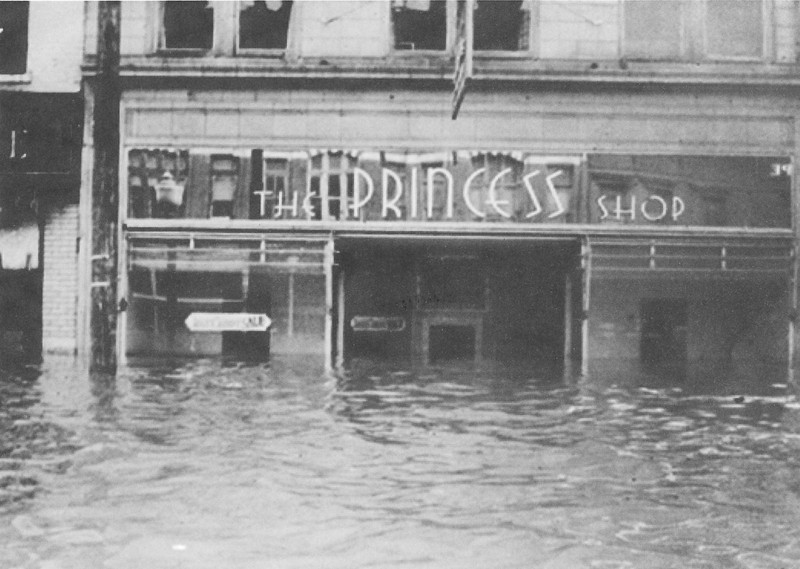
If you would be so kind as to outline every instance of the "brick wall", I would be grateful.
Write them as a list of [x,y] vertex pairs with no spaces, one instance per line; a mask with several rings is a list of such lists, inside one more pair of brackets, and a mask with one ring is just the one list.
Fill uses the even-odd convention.
[[47,213],[43,237],[44,243],[44,261],[42,315],[42,343],[44,352],[52,352],[75,353],[77,346],[76,336],[77,330],[78,261],[76,246],[79,225],[78,220],[79,205],[75,204],[54,208]]

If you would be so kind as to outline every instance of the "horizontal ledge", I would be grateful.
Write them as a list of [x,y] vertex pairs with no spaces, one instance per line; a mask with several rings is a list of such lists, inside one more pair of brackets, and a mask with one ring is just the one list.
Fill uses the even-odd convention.
[[[621,68],[618,60],[589,61],[559,60],[546,61],[517,58],[484,59],[476,59],[472,82],[563,82],[666,84],[800,86],[800,75],[796,64],[660,62],[626,62],[627,68]],[[416,65],[403,57],[352,59],[323,58],[298,62],[285,62],[270,58],[261,59],[250,57],[210,58],[198,57],[165,58],[144,56],[124,59],[120,68],[120,76],[125,79],[203,78],[234,79],[310,79],[385,80],[428,80],[452,82],[454,72],[453,63],[446,58],[435,58]],[[82,67],[84,76],[91,77],[98,73],[94,63],[86,61]]]
[[260,239],[268,235],[277,233],[284,240],[305,239],[310,236],[323,240],[331,236],[364,236],[379,234],[396,236],[418,234],[448,234],[455,237],[470,235],[522,235],[539,236],[543,235],[620,237],[627,239],[665,236],[690,237],[793,239],[792,229],[708,227],[631,227],[624,229],[595,224],[526,224],[466,222],[419,222],[375,221],[366,222],[350,221],[280,221],[240,220],[212,221],[204,219],[169,220],[149,219],[128,219],[123,226],[130,234],[160,232],[169,235],[197,233],[242,235],[249,233],[251,238]]

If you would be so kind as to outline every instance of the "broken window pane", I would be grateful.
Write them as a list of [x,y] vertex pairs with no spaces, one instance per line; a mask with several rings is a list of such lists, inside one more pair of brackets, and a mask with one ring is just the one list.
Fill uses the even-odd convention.
[[446,46],[446,30],[447,26],[446,7],[446,0],[392,0],[392,15],[394,34],[394,44],[396,50],[444,50]]
[[762,0],[713,0],[706,2],[706,39],[707,55],[713,56],[757,58],[762,56],[763,50],[763,23]]
[[26,72],[28,37],[28,24],[29,2],[0,2],[0,74],[22,74]]
[[289,0],[245,0],[240,3],[239,24],[239,49],[287,49],[288,32],[293,2]]
[[208,1],[168,1],[164,2],[163,25],[163,47],[170,49],[211,49],[213,42],[213,9]]
[[681,55],[681,2],[673,1],[654,2],[647,0],[627,0],[624,5],[625,31],[625,53],[627,57],[647,59],[678,59]]
[[474,15],[474,40],[473,45],[475,50],[498,51],[523,51],[529,49],[530,15],[529,4],[527,0],[478,0],[476,4]]

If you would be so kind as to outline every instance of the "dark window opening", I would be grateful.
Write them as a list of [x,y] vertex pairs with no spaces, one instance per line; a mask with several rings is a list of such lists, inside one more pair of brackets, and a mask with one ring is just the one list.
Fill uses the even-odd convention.
[[474,14],[474,36],[473,45],[475,50],[494,51],[523,51],[529,49],[530,13],[528,0],[483,0],[477,2]]
[[163,26],[163,47],[170,49],[211,49],[213,44],[214,18],[213,9],[207,1],[168,1],[164,3]]
[[475,347],[476,333],[474,327],[457,325],[436,325],[429,328],[429,358],[430,362],[446,360],[462,360],[475,359],[476,352]]
[[26,72],[27,66],[28,34],[29,2],[25,1],[16,2],[0,2],[0,74],[22,74]]
[[395,49],[402,50],[434,50],[441,51],[446,48],[446,31],[447,27],[446,0],[393,0],[392,7],[392,13]]
[[268,1],[259,0],[241,2],[241,7],[239,15],[239,49],[286,49],[288,40],[288,32],[293,2],[289,0],[272,0]]

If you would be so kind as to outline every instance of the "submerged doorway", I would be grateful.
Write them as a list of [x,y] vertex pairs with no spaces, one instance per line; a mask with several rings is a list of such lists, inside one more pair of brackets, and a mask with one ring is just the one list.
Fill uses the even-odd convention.
[[336,359],[340,364],[355,359],[408,359],[424,365],[448,362],[515,361],[563,361],[567,350],[572,354],[579,339],[572,337],[576,327],[571,319],[580,312],[573,309],[581,291],[568,284],[578,263],[578,245],[572,241],[549,241],[488,239],[480,242],[455,239],[352,238],[337,241],[337,277],[334,291],[336,320],[334,350]]
[[683,365],[687,360],[687,328],[688,308],[686,299],[643,299],[641,303],[641,334],[640,353],[642,362],[646,365],[657,365],[670,364]]

